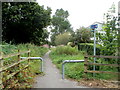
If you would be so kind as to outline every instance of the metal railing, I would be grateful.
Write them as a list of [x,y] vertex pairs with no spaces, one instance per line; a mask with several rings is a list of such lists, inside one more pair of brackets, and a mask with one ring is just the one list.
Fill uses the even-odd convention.
[[84,62],[84,60],[64,60],[62,64],[62,79],[64,79],[64,75],[65,71],[64,66],[66,63],[73,63]]
[[[35,59],[40,60],[41,60],[41,66],[40,64],[41,68],[41,72],[43,72],[43,58],[39,57],[29,57],[29,59],[33,60],[37,60]],[[19,57],[22,59],[26,59],[28,57]]]

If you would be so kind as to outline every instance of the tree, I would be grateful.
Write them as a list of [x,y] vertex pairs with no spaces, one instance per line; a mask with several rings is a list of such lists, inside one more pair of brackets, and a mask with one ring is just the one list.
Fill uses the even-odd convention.
[[90,29],[85,27],[80,27],[80,28],[75,31],[77,32],[72,33],[72,38],[73,36],[72,41],[74,41],[74,43],[77,43],[75,44],[80,43],[87,43],[91,42],[91,39],[90,39],[92,36]]
[[57,9],[55,13],[55,15],[53,15],[52,20],[52,27],[51,34],[52,32],[51,40],[54,44],[55,39],[55,35],[56,36],[60,34],[62,34],[66,32],[73,32],[72,27],[71,29],[71,25],[67,18],[68,18],[69,14],[68,11],[64,11],[61,7],[61,9]]
[[[113,7],[115,5],[112,5],[112,6],[109,10],[108,13],[105,14],[106,20],[104,24],[103,29],[104,33],[98,33],[98,35],[97,35],[99,39],[100,43],[101,42],[100,46],[101,44],[101,49],[100,53],[101,55],[110,56],[118,56],[119,54],[119,46],[120,48],[119,41],[119,28],[117,28],[117,21],[118,17],[114,16],[114,12],[113,12],[115,8]],[[106,58],[105,60],[109,61],[107,62],[109,63],[113,63],[111,64],[116,63],[120,64],[120,60],[118,59],[110,59]],[[120,71],[120,68],[118,68],[119,69]]]
[[33,43],[38,44],[38,45],[43,43],[45,42],[45,38],[49,37],[48,36],[48,33],[46,29],[43,28],[46,28],[49,24],[50,26],[51,17],[50,19],[51,10],[50,8],[44,9],[44,7],[43,6],[39,6],[38,3],[34,2],[3,2],[2,5],[2,18],[3,34],[3,40],[9,43],[11,40],[11,42],[16,44],[21,43],[25,43],[29,42]]
[[55,44],[58,45],[68,45],[66,44],[70,41],[71,35],[71,34],[67,32],[56,36],[55,39]]
[[101,44],[101,54],[104,55],[109,55],[107,56],[112,55],[117,55],[117,51],[116,53],[117,50],[118,40],[117,36],[118,38],[118,30],[116,26],[117,26],[117,17],[114,16],[115,11],[115,7],[113,3],[112,7],[108,10],[108,13],[104,14],[106,18],[105,23],[103,26],[103,29],[104,33],[98,33],[98,35],[97,35],[99,39],[100,43],[101,42],[100,46]]

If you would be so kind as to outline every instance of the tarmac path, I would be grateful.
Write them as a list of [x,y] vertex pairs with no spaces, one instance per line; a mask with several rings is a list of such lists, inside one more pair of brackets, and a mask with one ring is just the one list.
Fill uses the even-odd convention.
[[83,86],[77,86],[77,82],[68,80],[66,79],[62,80],[62,78],[60,77],[62,77],[59,71],[55,66],[56,65],[52,64],[52,62],[50,58],[49,59],[49,55],[50,51],[46,53],[43,58],[44,60],[44,71],[45,75],[43,76],[39,76],[35,78],[36,82],[34,83],[33,88],[87,88]]

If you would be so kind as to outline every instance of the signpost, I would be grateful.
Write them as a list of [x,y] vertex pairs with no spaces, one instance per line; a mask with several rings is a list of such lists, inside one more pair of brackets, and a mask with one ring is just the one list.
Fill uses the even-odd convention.
[[[94,29],[98,28],[98,25],[96,24],[93,25],[92,24],[90,28],[93,30],[94,34],[94,56],[96,55],[96,30]],[[94,62],[95,64],[96,60],[96,57],[94,57]],[[95,66],[94,64],[93,68],[94,72],[95,70]],[[92,75],[95,76],[95,73]]]

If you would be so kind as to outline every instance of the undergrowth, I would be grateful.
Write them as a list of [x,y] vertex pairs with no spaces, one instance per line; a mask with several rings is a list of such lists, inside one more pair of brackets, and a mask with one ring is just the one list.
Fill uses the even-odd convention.
[[[82,53],[79,51],[78,51],[76,47],[64,46],[60,46],[58,47],[54,49],[53,48],[51,54],[50,52],[50,56],[51,58],[53,63],[56,64],[57,68],[61,70],[59,71],[62,71],[62,62],[65,60],[83,60],[84,58],[83,53]],[[83,69],[84,63],[82,62],[80,63],[66,63],[65,66],[65,74],[67,78],[79,79],[83,77],[83,75],[84,67]]]
[[[52,60],[53,63],[56,64],[57,68],[61,70],[59,71],[62,71],[62,62],[65,60],[83,60],[84,58],[83,52],[85,55],[85,52],[83,51],[78,51],[77,48],[73,47],[65,46],[60,46],[58,47],[57,47],[53,49],[51,49],[52,51],[50,54],[50,56]],[[80,62],[82,63],[66,63],[65,66],[65,76],[68,78],[76,79],[76,80],[84,78],[85,73],[84,72],[84,62]],[[95,74],[94,78],[92,73],[87,73],[86,75],[89,80],[91,78],[100,79],[113,80],[117,80],[118,79],[118,75],[99,73],[101,74]],[[107,66],[96,66],[96,70],[101,71],[106,71],[117,72],[117,68],[114,68],[110,66],[109,67]],[[108,62],[103,59],[98,59],[97,57],[96,63],[102,63],[107,64]],[[93,66],[89,66],[88,70],[89,68],[89,70],[93,70]],[[91,61],[92,64],[94,59],[93,58],[90,59]]]
[[[28,69],[25,69],[19,73],[14,76],[16,77],[14,77],[10,80],[7,81],[3,83],[5,88],[30,88],[32,87],[32,82],[35,80],[33,79],[36,75],[40,74],[44,74],[40,71],[41,64],[39,63],[42,63],[38,60],[30,60],[30,65]],[[20,51],[27,51],[29,49],[31,51],[30,54],[31,57],[42,57],[48,50],[48,49],[43,47],[37,46],[33,44],[28,43],[26,44],[13,45],[5,43],[2,46],[1,44],[2,50],[3,51],[0,51],[3,55],[6,55],[16,53],[17,53],[19,48]],[[5,77],[4,76],[6,76],[15,71],[20,70],[18,69],[23,67],[23,66],[28,64],[28,62],[26,61],[19,66],[21,67],[16,66],[5,71],[3,74],[3,81],[5,81]],[[16,62],[17,62],[17,56],[14,57],[8,58],[7,57],[4,61],[4,65],[8,65],[13,63]],[[28,56],[27,54],[23,54],[22,56],[21,54],[21,58],[23,56],[27,57]],[[17,82],[17,83],[14,82],[18,81]]]

